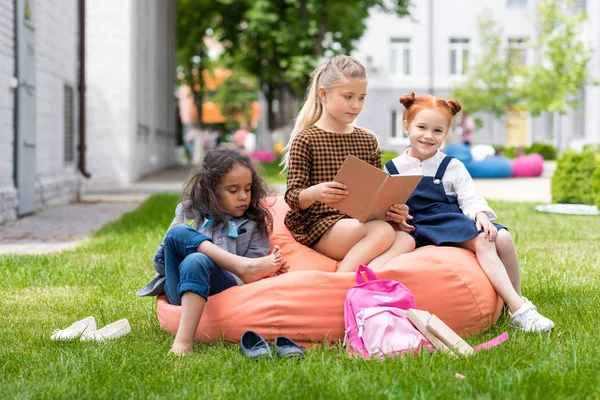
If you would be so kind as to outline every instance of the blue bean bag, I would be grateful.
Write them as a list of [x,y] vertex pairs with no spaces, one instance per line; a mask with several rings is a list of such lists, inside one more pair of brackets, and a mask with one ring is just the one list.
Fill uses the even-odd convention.
[[464,163],[472,178],[506,178],[512,176],[511,160],[509,158],[502,156],[492,156],[480,161],[470,161]]
[[443,151],[446,155],[453,157],[459,160],[465,164],[468,162],[472,161],[472,155],[469,146],[463,143],[452,143],[444,148]]

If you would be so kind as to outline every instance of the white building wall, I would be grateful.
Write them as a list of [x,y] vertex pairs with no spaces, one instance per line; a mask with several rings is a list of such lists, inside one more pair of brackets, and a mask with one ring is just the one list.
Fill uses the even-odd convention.
[[82,183],[86,187],[106,183],[125,185],[132,179],[129,163],[132,151],[132,136],[135,131],[135,116],[132,111],[132,77],[133,60],[132,35],[133,5],[131,0],[109,0],[105,1],[87,1],[86,6],[86,154],[87,169],[92,177]]
[[[461,77],[450,76],[450,38],[468,38],[471,58],[477,57],[479,40],[477,29],[477,18],[479,14],[489,14],[503,31],[503,45],[507,46],[509,38],[534,38],[535,10],[537,1],[529,0],[526,8],[507,8],[507,1],[487,0],[424,0],[413,3],[410,18],[401,18],[373,10],[366,23],[368,28],[358,43],[354,55],[366,64],[369,71],[369,88],[368,99],[357,123],[373,130],[379,135],[384,148],[400,150],[407,145],[406,141],[391,139],[392,111],[396,111],[401,119],[403,108],[398,101],[399,97],[411,91],[417,94],[431,93],[447,99],[453,87],[460,85]],[[584,91],[584,109],[568,113],[557,122],[562,128],[555,144],[565,147],[573,146],[578,142],[600,142],[600,114],[595,111],[600,103],[600,88],[588,86]],[[411,60],[411,75],[403,77],[394,76],[390,73],[391,63],[390,58],[391,38],[410,38]],[[600,77],[600,2],[587,1],[587,9],[590,20],[586,27],[585,38],[590,39],[595,50],[590,71],[596,77]],[[497,119],[484,115],[484,128],[476,131],[477,142],[502,144],[506,139],[506,123],[504,118]],[[543,116],[529,121],[528,141],[548,141],[547,132],[550,116]],[[526,56],[529,63],[533,62],[533,55],[530,50]],[[579,137],[573,132],[580,128]]]
[[14,0],[0,0],[0,223],[16,218],[17,194],[14,184],[14,153],[13,149],[14,135],[14,91],[11,87],[11,79],[14,75],[14,7]]
[[77,198],[79,181],[76,170],[77,154],[72,161],[65,161],[65,110],[64,87],[68,84],[73,90],[73,109],[72,116],[74,147],[76,146],[77,119],[78,43],[78,5],[76,0],[62,0],[58,1],[36,1],[36,30],[35,34],[36,90],[36,204],[38,209],[66,203]]
[[174,164],[175,132],[175,100],[174,96],[175,54],[175,2],[156,0],[110,0],[102,2],[88,2],[86,14],[87,28],[87,55],[86,132],[88,169],[92,177],[84,182],[85,191],[105,187],[124,186],[149,173]]

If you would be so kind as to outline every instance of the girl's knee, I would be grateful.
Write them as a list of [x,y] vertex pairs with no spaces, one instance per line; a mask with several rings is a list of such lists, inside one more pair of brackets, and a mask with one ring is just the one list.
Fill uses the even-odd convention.
[[409,233],[401,231],[396,231],[395,234],[395,241],[396,243],[400,243],[405,246],[408,251],[413,251],[416,247],[416,243],[414,239]]
[[186,235],[190,229],[195,232],[191,227],[185,224],[177,224],[179,225],[172,226],[167,232],[165,238],[165,242],[168,238],[170,240],[174,239],[179,238],[183,235]]
[[496,239],[496,243],[498,247],[503,248],[507,248],[514,247],[514,241],[511,234],[505,229],[501,229],[500,231],[499,229]]
[[368,228],[367,235],[377,239],[383,243],[387,243],[392,244],[396,238],[396,233],[392,226],[387,222],[377,220],[379,221],[371,221],[367,224],[364,225]]
[[487,239],[484,235],[484,233],[479,233],[478,236],[473,239],[473,244],[475,251],[476,252],[495,251],[496,246],[495,243]]

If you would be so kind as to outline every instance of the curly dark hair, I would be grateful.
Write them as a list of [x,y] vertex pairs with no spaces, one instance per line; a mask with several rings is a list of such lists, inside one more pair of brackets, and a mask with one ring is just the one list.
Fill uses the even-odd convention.
[[251,160],[233,149],[223,148],[207,152],[201,165],[191,171],[189,180],[181,196],[181,200],[191,200],[193,213],[197,216],[213,218],[212,230],[213,236],[218,226],[225,226],[228,222],[228,217],[221,206],[217,188],[224,175],[230,171],[237,165],[244,167],[251,171],[252,176],[251,197],[250,204],[244,215],[250,220],[255,222],[260,233],[267,237],[272,232],[273,222],[272,216],[267,207],[271,206],[264,201],[270,194],[264,181],[257,172]]

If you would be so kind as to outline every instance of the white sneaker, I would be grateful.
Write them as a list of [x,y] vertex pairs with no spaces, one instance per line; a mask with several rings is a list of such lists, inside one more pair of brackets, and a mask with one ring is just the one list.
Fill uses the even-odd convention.
[[509,326],[528,332],[545,332],[553,329],[555,325],[553,321],[539,314],[536,307],[529,300],[513,314],[509,314]]
[[102,341],[106,339],[115,339],[126,335],[131,331],[131,327],[127,319],[121,319],[102,328],[97,330],[86,330],[81,337],[81,341],[91,340]]
[[91,316],[76,322],[67,328],[60,330],[55,330],[51,336],[51,340],[71,340],[79,337],[86,332],[96,330],[96,323],[94,318],[95,317]]

